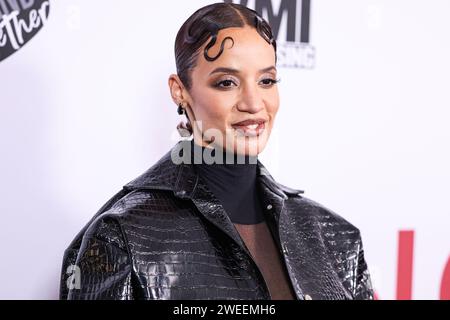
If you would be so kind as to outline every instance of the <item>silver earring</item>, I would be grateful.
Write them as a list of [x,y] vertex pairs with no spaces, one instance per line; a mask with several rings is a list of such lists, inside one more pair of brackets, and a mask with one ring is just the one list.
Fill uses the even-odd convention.
[[177,130],[180,136],[183,137],[190,137],[192,134],[192,129],[189,123],[180,122],[177,127]]

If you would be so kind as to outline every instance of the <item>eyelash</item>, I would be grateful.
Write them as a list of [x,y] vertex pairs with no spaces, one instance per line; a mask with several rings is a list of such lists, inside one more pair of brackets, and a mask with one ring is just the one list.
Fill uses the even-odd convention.
[[[234,83],[234,81],[230,79],[226,79],[216,83],[215,85],[214,83],[214,87],[222,89],[226,89],[231,88],[231,86],[227,86],[225,87],[219,85],[225,82],[230,82]],[[270,81],[269,87],[273,87],[272,86],[281,82],[281,80],[280,78],[276,79],[267,78],[260,81]]]

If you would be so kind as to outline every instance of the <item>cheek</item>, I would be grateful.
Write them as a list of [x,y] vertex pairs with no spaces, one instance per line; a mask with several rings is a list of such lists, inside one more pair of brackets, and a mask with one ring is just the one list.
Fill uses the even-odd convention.
[[229,115],[231,112],[233,104],[232,99],[225,94],[218,93],[211,90],[203,90],[200,98],[196,99],[194,112],[195,112],[197,120],[202,120],[207,127],[212,127],[221,128],[228,119]]
[[278,92],[277,92],[267,97],[266,103],[267,111],[272,117],[275,117],[279,109],[280,103]]

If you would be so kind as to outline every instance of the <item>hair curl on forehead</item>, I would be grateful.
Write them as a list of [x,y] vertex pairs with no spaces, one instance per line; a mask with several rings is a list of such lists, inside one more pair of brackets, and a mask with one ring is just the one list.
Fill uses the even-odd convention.
[[234,40],[230,37],[224,38],[220,46],[220,49],[217,55],[213,57],[209,56],[208,51],[216,44],[219,31],[228,28],[249,26],[256,29],[260,36],[273,46],[275,51],[275,64],[277,61],[277,45],[270,26],[256,11],[240,4],[228,3],[215,3],[199,9],[187,19],[178,32],[175,43],[175,53],[177,73],[187,90],[190,90],[192,85],[191,72],[196,66],[200,51],[199,49],[211,38],[203,51],[203,55],[206,60],[210,62],[217,60],[222,55],[226,41],[231,40],[234,46]]

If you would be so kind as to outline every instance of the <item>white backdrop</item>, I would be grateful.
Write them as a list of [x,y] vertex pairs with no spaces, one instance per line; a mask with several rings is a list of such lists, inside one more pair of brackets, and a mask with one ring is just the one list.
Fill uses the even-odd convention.
[[[450,70],[450,2],[445,0],[422,1],[416,0],[313,0],[311,4],[308,44],[302,44],[314,64],[302,67],[284,66],[279,67],[281,107],[270,143],[260,158],[279,182],[306,191],[305,195],[332,209],[359,227],[362,233],[367,260],[379,299],[396,299],[398,295],[398,239],[400,231],[414,231],[412,280],[399,268],[407,284],[412,283],[412,299],[439,299],[444,270],[449,257],[450,205],[448,201],[450,186],[450,100],[448,87]],[[169,94],[167,79],[175,70],[173,47],[176,33],[183,22],[198,8],[215,1],[75,0],[53,1],[48,20],[36,36],[18,51],[0,63],[0,131],[1,163],[0,299],[57,299],[63,251],[77,233],[106,200],[128,182],[146,170],[179,139],[175,128],[180,119]],[[281,23],[279,36],[280,48],[286,38],[286,14]],[[272,5],[276,13],[282,0],[272,0]],[[448,279],[445,292],[448,298],[450,285]],[[254,7],[255,0],[247,4]]]

